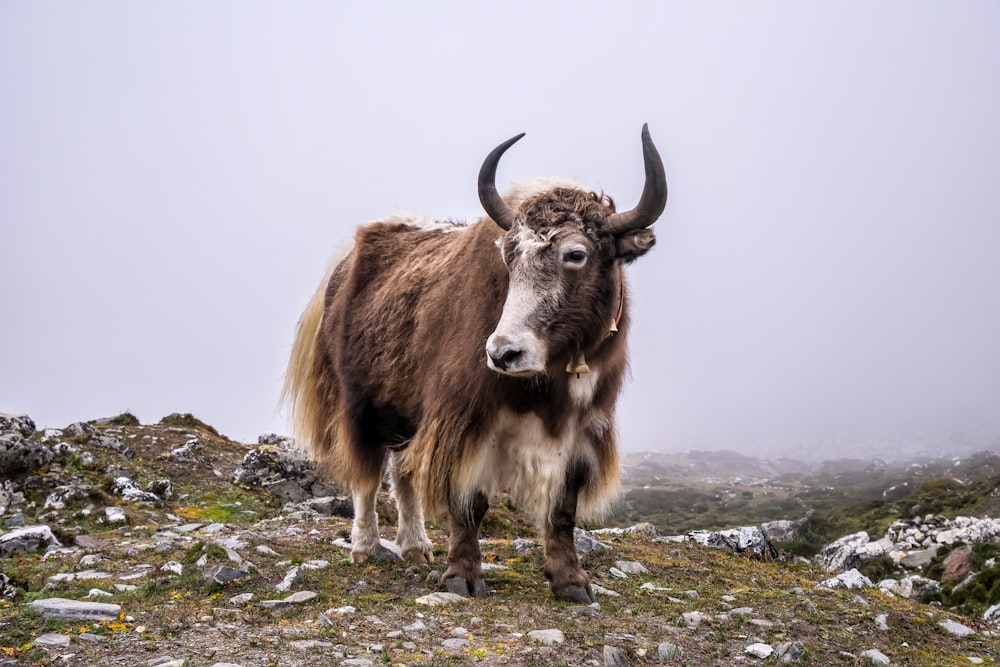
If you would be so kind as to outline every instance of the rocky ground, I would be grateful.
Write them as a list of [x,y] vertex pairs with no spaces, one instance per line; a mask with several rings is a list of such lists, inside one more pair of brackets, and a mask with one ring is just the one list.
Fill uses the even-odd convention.
[[[646,664],[725,665],[758,663],[948,665],[994,664],[1000,652],[1000,633],[980,616],[965,617],[873,585],[852,570],[838,575],[799,559],[775,557],[772,548],[749,549],[755,531],[663,537],[648,523],[628,530],[579,531],[577,545],[597,592],[598,604],[578,607],[553,600],[545,584],[536,532],[500,498],[484,525],[482,547],[490,596],[479,600],[455,599],[438,591],[446,534],[432,525],[436,564],[418,569],[389,558],[355,566],[348,562],[349,503],[289,452],[281,438],[267,438],[254,448],[230,441],[189,415],[172,415],[155,425],[139,425],[129,414],[42,433],[23,420],[0,419],[0,665],[319,665],[642,665]],[[391,505],[385,498],[380,513],[387,539],[394,534]]]

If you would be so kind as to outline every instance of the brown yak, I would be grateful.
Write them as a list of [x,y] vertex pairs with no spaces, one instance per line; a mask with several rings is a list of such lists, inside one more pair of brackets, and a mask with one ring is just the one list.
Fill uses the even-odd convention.
[[646,128],[641,129],[646,181],[637,207],[617,213],[611,198],[568,181],[542,180],[515,186],[503,198],[494,186],[499,157],[523,134],[502,143],[487,156],[479,175],[479,196],[488,216],[468,225],[398,216],[360,226],[349,251],[335,264],[300,318],[285,385],[299,437],[306,441],[321,472],[351,488],[355,514],[352,532],[352,558],[359,563],[381,547],[374,503],[386,469],[389,473],[399,514],[397,541],[405,558],[420,563],[431,561],[432,547],[424,528],[424,513],[449,516],[448,566],[442,580],[448,591],[478,597],[486,594],[477,535],[492,494],[507,488],[515,504],[533,517],[544,537],[545,573],[555,597],[585,603],[594,601],[591,586],[573,547],[575,522],[599,516],[618,492],[618,460],[614,411],[625,370],[629,309],[623,266],[647,252],[656,240],[649,226],[660,216],[668,196],[663,164]]

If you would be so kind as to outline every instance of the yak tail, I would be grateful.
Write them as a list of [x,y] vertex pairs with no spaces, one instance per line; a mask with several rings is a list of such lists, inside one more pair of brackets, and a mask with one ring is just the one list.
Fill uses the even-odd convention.
[[326,411],[330,403],[329,389],[337,390],[335,386],[322,392],[324,363],[320,349],[320,341],[327,284],[330,276],[330,272],[310,300],[298,322],[280,401],[290,407],[293,433],[300,446],[307,446],[314,457],[327,443],[330,419]]
[[349,488],[374,488],[381,478],[382,458],[373,461],[370,453],[366,453],[353,431],[345,422],[340,383],[333,361],[329,359],[324,349],[323,339],[325,308],[328,293],[339,289],[353,244],[349,244],[331,265],[323,281],[307,305],[298,323],[282,393],[282,401],[290,406],[294,436],[301,447],[307,449],[319,473],[325,478],[334,480]]

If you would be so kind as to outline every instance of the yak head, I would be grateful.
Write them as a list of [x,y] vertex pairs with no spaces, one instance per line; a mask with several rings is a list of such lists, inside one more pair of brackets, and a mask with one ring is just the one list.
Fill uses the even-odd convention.
[[510,204],[496,191],[495,174],[501,155],[524,135],[520,134],[496,147],[485,160],[479,175],[479,197],[488,215],[505,231],[497,244],[509,275],[507,295],[498,324],[486,342],[487,366],[502,374],[525,377],[551,373],[564,364],[570,372],[585,365],[584,353],[596,349],[616,328],[623,311],[625,295],[621,266],[646,253],[656,242],[650,227],[663,212],[668,194],[663,164],[644,124],[641,134],[645,167],[645,182],[639,203],[633,209],[618,213],[611,198],[574,184],[560,183],[510,198]]

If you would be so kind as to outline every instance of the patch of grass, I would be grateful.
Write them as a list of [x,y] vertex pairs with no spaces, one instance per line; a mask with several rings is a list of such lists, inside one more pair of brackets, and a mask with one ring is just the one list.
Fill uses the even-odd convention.
[[222,437],[215,428],[195,417],[190,413],[173,413],[162,418],[159,423],[160,425],[167,426],[196,429],[204,431],[218,437]]
[[109,420],[109,424],[117,426],[139,426],[140,424],[138,418],[129,411],[125,411]]

